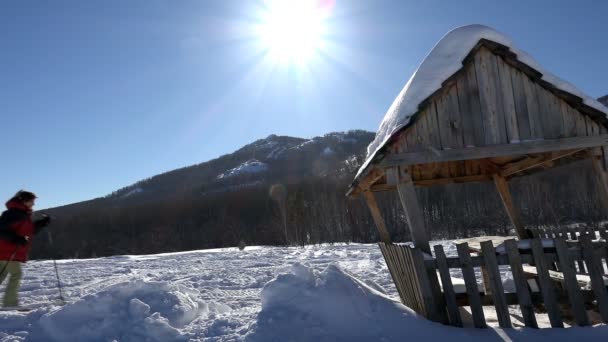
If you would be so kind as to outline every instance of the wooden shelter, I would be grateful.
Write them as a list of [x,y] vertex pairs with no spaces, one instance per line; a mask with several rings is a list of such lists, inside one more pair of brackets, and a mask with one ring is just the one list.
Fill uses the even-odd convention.
[[[479,34],[472,49],[465,51],[459,69],[439,81],[441,86],[419,102],[414,113],[397,113],[415,82],[410,80],[387,115],[402,118],[396,129],[382,139],[359,172],[349,191],[348,196],[361,195],[366,200],[382,240],[381,247],[403,303],[432,320],[461,325],[457,307],[470,305],[476,326],[484,326],[482,305],[495,305],[501,327],[509,327],[507,304],[520,304],[527,326],[534,326],[532,305],[543,304],[550,314],[552,326],[560,326],[559,309],[560,299],[575,301],[567,304],[578,307],[578,324],[589,323],[583,317],[584,303],[600,306],[604,322],[608,322],[608,297],[603,279],[607,279],[602,260],[608,257],[607,243],[570,245],[570,251],[559,241],[546,250],[538,239],[523,250],[514,242],[508,243],[502,254],[496,252],[492,243],[481,243],[480,256],[471,258],[467,245],[458,245],[458,258],[447,258],[441,249],[435,249],[435,257],[431,256],[429,237],[416,196],[415,187],[450,183],[493,182],[520,241],[531,237],[520,220],[517,205],[513,202],[509,188],[509,180],[582,159],[591,159],[602,200],[608,210],[608,110],[576,91],[569,84],[550,81],[558,79],[538,68],[528,56],[499,39],[493,39],[498,33],[483,26],[467,31]],[[374,194],[382,191],[396,191],[405,212],[414,248],[392,244]],[[569,291],[561,294],[567,299],[554,297],[549,274],[552,264],[556,270],[575,270],[567,274]],[[594,281],[593,291],[588,293],[572,284],[582,269],[569,267],[576,260],[587,262],[590,276]],[[504,294],[497,265],[510,266],[517,286],[517,294]],[[536,294],[526,285],[521,264],[527,262],[537,268],[541,292]],[[452,289],[449,268],[461,268],[467,285],[462,297]],[[478,293],[473,271],[474,266],[483,266],[487,278],[486,291]],[[579,233],[572,236],[558,234],[551,237],[572,242],[570,238],[585,240]],[[449,33],[435,49],[439,49]]]

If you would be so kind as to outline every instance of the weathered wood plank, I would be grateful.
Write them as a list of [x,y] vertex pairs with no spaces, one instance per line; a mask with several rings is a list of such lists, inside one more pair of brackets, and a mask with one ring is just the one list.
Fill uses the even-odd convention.
[[528,114],[531,136],[532,139],[543,139],[544,136],[541,118],[541,113],[539,99],[534,82],[526,76],[522,78],[524,89],[526,96],[526,105],[528,110]]
[[[602,154],[601,158],[602,162],[601,164],[603,167],[604,171],[608,171],[608,146],[602,146]],[[607,127],[602,124],[599,125],[600,131],[600,135],[607,134],[608,132],[608,127]]]
[[454,326],[462,327],[462,321],[457,303],[456,302],[456,298],[447,262],[445,253],[441,245],[435,245],[434,247],[437,264],[437,268],[440,274],[445,299],[447,306],[450,324]]
[[441,141],[439,133],[439,127],[437,119],[437,115],[436,106],[431,102],[428,107],[428,111],[425,117],[426,123],[426,127],[427,127],[430,145],[438,149],[442,149]]
[[556,121],[553,121],[554,129],[558,132],[558,137],[561,138],[567,137],[567,136],[563,119],[562,111],[560,103],[561,99],[552,92],[549,92],[550,97],[551,111],[553,114],[553,119]]
[[545,155],[541,155],[533,157],[529,157],[524,159],[520,161],[514,162],[503,166],[500,173],[503,177],[507,177],[517,173],[522,172],[529,169],[542,166],[548,162],[556,160],[579,152],[584,149],[574,149],[576,150],[571,150],[549,153]]
[[451,138],[451,146],[454,148],[460,148],[464,147],[463,136],[463,124],[462,117],[460,111],[459,104],[458,91],[456,85],[453,85],[450,89],[448,95],[448,110],[450,123],[449,128],[451,132],[450,134]]
[[411,232],[412,240],[415,246],[430,254],[431,253],[430,248],[428,234],[426,230],[422,213],[418,201],[411,176],[408,173],[400,174],[399,184],[397,185],[397,189],[402,206],[405,211],[408,224]]
[[412,278],[414,274],[412,270],[408,270],[408,261],[399,251],[398,246],[391,244],[386,245],[387,252],[390,256],[392,263],[395,284],[402,294],[402,301],[411,308],[422,315],[425,315],[426,313],[421,305],[421,300],[413,283],[416,280]]
[[407,145],[407,151],[410,152],[415,152],[422,151],[423,147],[421,143],[419,142],[418,138],[417,129],[416,125],[411,125],[405,132],[405,138]]
[[379,246],[392,279],[394,283],[400,298],[403,304],[411,308],[416,311],[416,308],[414,308],[404,292],[402,287],[402,283],[397,274],[395,265],[396,263],[393,259],[393,257],[387,247],[382,243],[378,243]]
[[404,266],[404,279],[406,279],[406,288],[417,308],[419,313],[426,317],[427,315],[426,308],[418,280],[415,276],[415,270],[413,264],[413,259],[411,254],[410,249],[404,246],[394,246],[393,248],[395,249],[397,258]]
[[[584,302],[588,305],[594,305],[595,297],[592,290],[581,290]],[[559,290],[556,293],[557,302],[561,305],[569,305],[569,299],[566,291]],[[456,300],[459,307],[465,306],[469,306],[469,301],[467,293],[456,293]],[[508,305],[518,305],[517,293],[505,293],[505,297]],[[542,292],[531,292],[532,303],[535,305],[543,304]],[[482,306],[494,306],[492,296],[480,294],[480,298]]]
[[369,208],[379,234],[383,242],[390,244],[391,242],[390,234],[389,234],[384,220],[379,208],[374,194],[368,191],[364,191],[363,196]]
[[416,126],[417,140],[422,146],[428,146],[431,144],[429,130],[427,126],[427,122],[426,118],[429,114],[429,110],[425,109],[418,114],[420,116],[416,122]]
[[518,211],[514,206],[510,191],[507,182],[505,178],[498,174],[494,174],[493,177],[495,185],[512,224],[514,225],[517,234],[520,239],[525,239],[527,236]]
[[587,128],[587,135],[590,136],[594,136],[598,134],[599,126],[595,123],[593,119],[592,120],[589,116],[585,116],[585,120]]
[[582,326],[589,325],[589,322],[579,285],[577,280],[573,262],[569,254],[567,245],[564,240],[555,240],[555,245],[557,253],[559,257],[560,269],[564,276],[564,281],[569,298],[573,314],[577,325]]
[[404,153],[396,155],[387,155],[379,166],[383,167],[420,164],[436,162],[442,162],[473,159],[493,158],[503,156],[512,156],[526,154],[541,153],[554,151],[587,148],[608,145],[608,135],[599,135],[601,136],[567,138],[524,142],[517,144],[507,144],[478,147],[457,149],[438,151],[425,151],[408,153]]
[[591,127],[592,135],[599,135],[600,133],[599,129],[599,125],[596,121],[592,120],[591,121]]
[[520,138],[514,96],[510,70],[512,67],[507,64],[500,58],[496,58],[498,70],[499,82],[499,92],[502,98],[502,111],[504,116],[508,142],[519,142]]
[[504,291],[496,258],[496,253],[493,245],[491,241],[480,242],[485,262],[486,270],[492,290],[491,292],[493,299],[500,327],[505,328],[511,328],[512,326],[507,304],[504,295]]
[[438,130],[441,143],[442,149],[448,149],[455,148],[451,144],[452,140],[450,135],[451,133],[449,126],[450,124],[450,120],[448,110],[448,98],[447,94],[445,94],[437,98],[433,101],[433,104],[436,109],[438,126],[439,130]]
[[406,304],[417,312],[423,315],[427,315],[423,304],[422,306],[422,298],[417,285],[417,280],[413,277],[414,273],[413,269],[411,265],[412,261],[404,251],[397,245],[392,244],[388,246],[394,262],[397,266],[396,269],[402,290],[404,294],[404,299],[410,304]]
[[562,115],[565,135],[565,137],[572,137],[577,136],[576,117],[572,112],[570,106],[564,101],[560,99],[560,107]]
[[604,323],[608,323],[608,292],[604,283],[603,276],[603,266],[598,260],[596,256],[589,236],[586,236],[580,239],[582,254],[588,269],[588,273],[591,280],[591,285],[596,297],[601,317]]
[[471,261],[469,249],[467,243],[466,243],[456,245],[457,250],[460,260],[463,277],[469,300],[471,311],[473,318],[475,328],[485,328],[486,326],[485,317],[482,306],[474,270]]
[[481,48],[474,56],[477,80],[479,88],[480,102],[480,107],[483,119],[484,133],[484,138],[485,144],[502,144],[507,143],[506,131],[502,109],[502,104],[499,103],[500,98],[498,93],[499,91],[497,84],[498,80],[498,74],[496,58],[490,51],[485,48]]
[[475,67],[473,63],[468,63],[464,67],[464,72],[458,79],[456,85],[458,95],[459,109],[461,115],[462,121],[463,142],[465,147],[480,146],[484,145],[483,126],[483,120],[481,116],[479,100],[479,92],[477,86],[475,71]]
[[515,68],[509,68],[513,90],[513,94],[519,134],[521,140],[526,141],[531,139],[530,120],[528,116],[528,111],[525,91],[523,77],[527,77]]
[[527,282],[523,272],[522,265],[523,264],[518,250],[517,243],[513,238],[509,240],[505,241],[505,248],[509,259],[509,263],[513,277],[518,298],[518,302],[521,310],[524,321],[526,327],[539,328],[534,313],[532,301]]
[[427,318],[433,321],[442,323],[446,322],[445,314],[438,310],[439,306],[437,302],[438,298],[434,295],[433,286],[434,288],[424,263],[423,251],[419,248],[411,248],[410,250],[417,280],[419,282],[422,295],[427,312]]
[[587,132],[586,121],[584,115],[582,114],[577,110],[573,108],[569,107],[569,113],[575,117],[576,131],[576,135],[579,136],[584,136],[588,135]]
[[563,122],[562,120],[561,111],[554,105],[555,96],[538,84],[535,83],[537,94],[539,98],[541,117],[540,117],[542,124],[545,139],[553,139],[560,138],[562,131]]
[[603,206],[604,212],[608,212],[608,183],[607,172],[604,170],[602,165],[595,155],[597,153],[603,153],[599,150],[589,149],[588,152],[588,158],[592,161],[592,166],[598,186],[597,186]]
[[435,105],[437,112],[437,118],[439,126],[439,130],[441,139],[441,145],[444,149],[453,148],[463,148],[462,121],[460,115],[458,99],[456,86],[454,85],[446,92],[441,96],[435,100]]
[[552,327],[558,327],[562,328],[564,327],[559,307],[557,303],[555,289],[549,276],[547,263],[545,259],[542,245],[540,239],[531,239],[531,248],[537,270],[540,287],[545,307],[547,311]]

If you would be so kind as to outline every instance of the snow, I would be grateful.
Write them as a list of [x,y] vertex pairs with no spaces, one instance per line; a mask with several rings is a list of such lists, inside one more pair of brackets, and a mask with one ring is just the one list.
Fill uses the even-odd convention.
[[127,198],[137,194],[143,192],[143,189],[141,187],[137,187],[129,191],[120,197],[124,198]]
[[[377,245],[353,244],[338,244],[306,247],[248,247],[243,251],[232,248],[137,256],[120,256],[92,259],[57,261],[67,305],[63,306],[52,305],[58,294],[52,261],[31,261],[24,265],[24,276],[20,293],[22,304],[36,309],[29,312],[0,312],[0,341],[284,341],[400,341],[419,338],[459,341],[499,341],[505,336],[514,340],[526,339],[544,341],[555,341],[579,339],[589,341],[605,340],[608,329],[604,324],[591,328],[545,329],[460,329],[429,322],[398,302],[397,293]],[[433,242],[444,244],[447,255],[453,253],[454,245],[446,242]]]
[[247,174],[258,173],[268,170],[268,165],[255,159],[251,159],[243,163],[238,166],[223,173],[217,176],[217,179],[223,179],[243,174]]
[[440,40],[426,57],[408,81],[388,110],[378,130],[374,140],[368,147],[366,163],[359,169],[356,179],[364,172],[379,151],[395,133],[408,124],[412,115],[416,113],[420,103],[440,88],[442,83],[461,68],[463,60],[481,39],[489,40],[506,46],[517,55],[517,59],[522,62],[542,73],[542,79],[562,90],[582,98],[585,104],[608,115],[608,108],[596,100],[588,96],[571,84],[548,72],[527,53],[517,48],[510,38],[489,27],[481,25],[470,25],[457,28],[449,32]]

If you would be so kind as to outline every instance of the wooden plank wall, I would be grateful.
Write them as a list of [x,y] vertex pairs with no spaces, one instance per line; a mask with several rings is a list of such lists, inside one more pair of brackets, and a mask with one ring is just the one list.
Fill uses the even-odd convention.
[[[414,118],[414,123],[393,140],[389,153],[402,153],[420,151],[424,149],[454,149],[537,140],[570,137],[599,135],[606,131],[605,127],[571,106],[564,100],[542,86],[542,81],[535,80],[482,45],[457,74],[444,84],[442,88],[421,105],[420,110]],[[449,162],[447,167],[443,165],[421,171],[414,168],[410,171],[415,180],[469,176],[481,174],[478,163],[473,161]]]

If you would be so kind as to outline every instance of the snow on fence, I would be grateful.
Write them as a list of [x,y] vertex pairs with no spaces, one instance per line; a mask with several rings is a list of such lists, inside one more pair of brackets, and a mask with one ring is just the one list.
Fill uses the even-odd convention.
[[[481,242],[479,249],[469,247],[467,243],[456,244],[458,257],[447,257],[441,245],[434,246],[435,258],[420,249],[402,245],[380,243],[380,247],[402,302],[420,314],[434,321],[455,326],[463,326],[461,307],[469,306],[472,314],[473,325],[479,329],[487,326],[483,306],[494,306],[500,327],[512,328],[508,305],[519,305],[525,326],[538,328],[535,312],[546,312],[552,327],[564,327],[564,321],[571,325],[585,326],[593,323],[588,316],[588,309],[598,312],[601,321],[608,324],[608,277],[603,260],[608,261],[608,248],[605,240],[591,241],[591,235],[579,234],[576,241],[563,238],[537,239],[517,241],[513,239],[505,241],[504,245],[494,247],[492,241]],[[498,266],[508,267],[513,275],[515,292],[505,292]],[[483,277],[483,288],[477,282],[474,270],[477,266],[481,268]],[[464,279],[450,277],[450,269],[460,269]],[[607,233],[604,229],[600,234],[605,238]],[[472,256],[471,251],[478,253]]]

